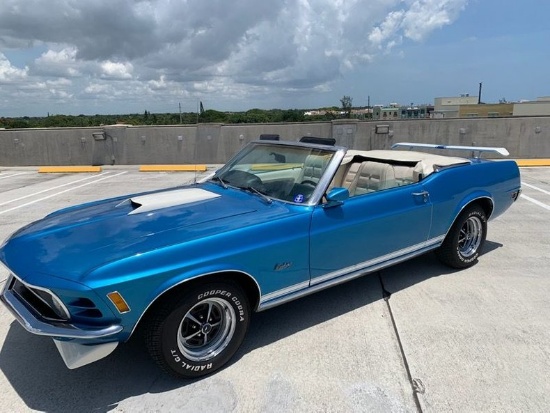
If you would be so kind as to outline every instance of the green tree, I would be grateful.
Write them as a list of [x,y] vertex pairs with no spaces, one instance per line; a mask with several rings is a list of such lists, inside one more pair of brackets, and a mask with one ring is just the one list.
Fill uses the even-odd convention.
[[342,99],[340,99],[343,111],[345,112],[345,117],[347,118],[351,118],[351,114],[353,99],[349,96],[344,95]]
[[217,110],[207,109],[209,110],[204,110],[200,115],[200,121],[204,123],[225,123],[227,119],[227,115],[223,112],[215,111]]

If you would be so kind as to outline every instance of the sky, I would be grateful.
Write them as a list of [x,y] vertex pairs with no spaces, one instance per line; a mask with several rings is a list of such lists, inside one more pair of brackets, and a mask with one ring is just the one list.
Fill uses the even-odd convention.
[[95,114],[166,113],[195,112],[201,101],[205,109],[224,111],[244,111],[250,109],[311,109],[339,105],[343,95],[352,97],[354,106],[385,104],[433,104],[434,98],[469,94],[477,97],[479,82],[483,83],[482,102],[531,100],[550,95],[549,71],[550,67],[550,2],[540,0],[127,0],[0,0],[0,117]]

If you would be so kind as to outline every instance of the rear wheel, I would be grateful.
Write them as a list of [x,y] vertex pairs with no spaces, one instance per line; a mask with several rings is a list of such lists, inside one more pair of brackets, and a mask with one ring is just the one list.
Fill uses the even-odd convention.
[[476,204],[465,209],[459,216],[451,228],[443,243],[436,252],[439,259],[444,263],[454,268],[468,268],[476,263],[485,241],[487,230],[487,218],[483,209]]
[[237,285],[226,283],[212,283],[194,288],[180,298],[172,298],[161,304],[147,322],[145,334],[147,347],[154,360],[167,372],[185,378],[194,378],[209,374],[217,370],[227,363],[241,345],[249,324],[250,313],[248,301],[243,291]]

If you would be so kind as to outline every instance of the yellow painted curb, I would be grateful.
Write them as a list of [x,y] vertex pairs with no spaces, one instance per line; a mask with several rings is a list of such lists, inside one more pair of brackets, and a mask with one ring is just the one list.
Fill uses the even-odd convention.
[[140,172],[188,172],[203,171],[201,172],[207,171],[207,165],[142,165],[139,169]]
[[102,168],[99,166],[42,166],[44,167],[39,167],[38,172],[41,173],[81,173],[98,172],[102,172]]
[[517,158],[516,163],[521,167],[543,166],[550,166],[550,159],[518,159]]

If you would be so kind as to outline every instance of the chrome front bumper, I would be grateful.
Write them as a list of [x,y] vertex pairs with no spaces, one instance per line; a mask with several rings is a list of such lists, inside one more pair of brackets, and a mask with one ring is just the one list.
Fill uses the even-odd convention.
[[28,331],[33,334],[53,337],[79,339],[96,339],[110,336],[119,333],[124,328],[120,325],[113,325],[99,329],[85,330],[78,328],[70,324],[54,325],[43,322],[37,318],[20,302],[12,291],[5,289],[0,297],[0,299],[21,325]]
[[37,318],[17,297],[9,288],[9,278],[0,296],[0,300],[8,309],[19,323],[28,331],[33,334],[52,337],[60,354],[66,365],[70,369],[74,369],[93,362],[105,357],[115,350],[119,343],[116,341],[104,343],[90,344],[89,345],[70,341],[70,339],[90,340],[108,337],[116,334],[123,330],[122,325],[113,325],[98,329],[83,330],[70,324],[49,324]]

